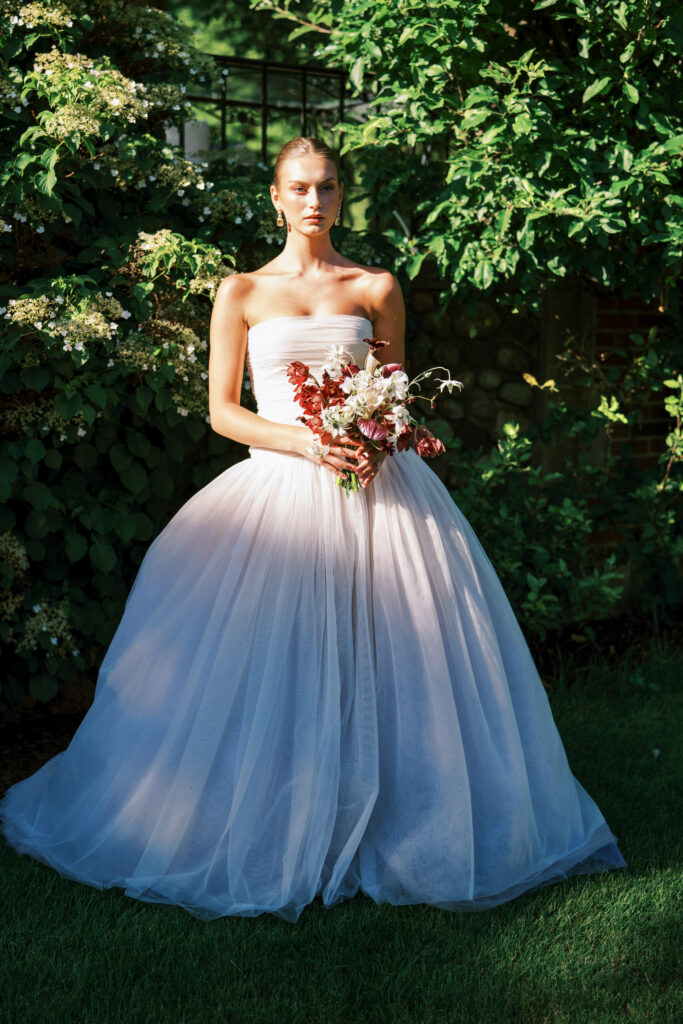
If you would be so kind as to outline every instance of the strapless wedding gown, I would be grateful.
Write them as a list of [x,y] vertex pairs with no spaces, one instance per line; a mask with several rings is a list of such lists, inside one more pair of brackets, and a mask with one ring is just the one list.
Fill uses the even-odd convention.
[[[225,470],[188,500],[149,546],[129,593],[122,619],[101,664],[93,703],[66,750],[8,790],[0,804],[3,831],[9,844],[70,878],[99,888],[117,886],[138,900],[178,905],[205,921],[226,915],[274,914],[293,922],[318,894],[328,907],[361,891],[378,903],[429,904],[452,911],[477,911],[568,877],[627,865],[599,808],[572,773],[542,684],[500,582],[468,523],[435,472],[412,450],[388,458],[369,487],[347,497],[330,472],[304,457],[251,447],[249,457]],[[259,323],[249,331],[247,359],[260,415],[293,424],[301,412],[285,373],[286,363],[300,359],[317,372],[330,344],[341,344],[361,363],[373,325],[361,316],[282,316]]]

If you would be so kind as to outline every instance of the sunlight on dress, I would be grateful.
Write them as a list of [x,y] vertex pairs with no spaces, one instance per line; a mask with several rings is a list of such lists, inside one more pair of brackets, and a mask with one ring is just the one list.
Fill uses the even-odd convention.
[[[268,912],[293,922],[318,894],[328,907],[362,892],[378,903],[434,905],[452,911],[478,911],[573,875],[627,866],[599,807],[572,774],[544,689],[518,624],[489,559],[435,471],[412,450],[388,457],[371,485],[347,498],[329,471],[300,456],[251,447],[249,457],[224,471],[187,501],[150,545],[129,593],[121,621],[102,662],[92,705],[66,750],[8,790],[0,803],[1,829],[11,845],[69,878],[100,888],[118,886],[137,900],[178,905],[205,922],[226,915],[251,916]],[[358,363],[364,361],[373,325],[362,317],[341,315],[268,319],[249,331],[248,363],[261,416],[294,424],[301,412],[285,373],[286,363],[301,359],[317,374],[330,344],[342,344]]]

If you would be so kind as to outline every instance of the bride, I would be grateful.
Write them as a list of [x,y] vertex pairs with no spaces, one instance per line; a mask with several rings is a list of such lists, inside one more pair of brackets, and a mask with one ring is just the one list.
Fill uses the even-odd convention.
[[[331,345],[341,345],[360,365],[373,337],[389,340],[381,361],[403,363],[404,306],[398,283],[386,270],[361,266],[335,252],[329,236],[343,200],[336,155],[315,138],[288,142],[277,159],[271,196],[288,240],[279,256],[255,272],[231,275],[218,288],[210,326],[209,399],[213,429],[248,446],[249,457],[225,470],[188,500],[148,547],[98,675],[94,701],[67,749],[8,790],[0,803],[3,835],[16,850],[49,865],[68,878],[102,889],[116,885],[138,900],[178,905],[202,920],[268,912],[293,922],[318,895],[328,908],[361,892],[378,903],[428,904],[452,911],[480,911],[568,877],[627,865],[597,805],[572,773],[546,695],[520,629],[489,559],[436,473],[411,449],[388,457],[342,438],[325,450],[301,421],[285,366],[300,359],[317,375]],[[257,414],[239,406],[245,359],[257,402]],[[363,487],[347,498],[334,478],[356,470]]]

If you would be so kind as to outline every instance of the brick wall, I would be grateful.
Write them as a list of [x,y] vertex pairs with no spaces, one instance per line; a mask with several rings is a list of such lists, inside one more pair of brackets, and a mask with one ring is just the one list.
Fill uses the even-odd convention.
[[[661,325],[663,316],[655,303],[647,305],[635,297],[625,299],[611,296],[597,298],[595,316],[595,353],[605,366],[625,365],[626,359],[618,350],[632,353],[638,348],[630,338],[630,334],[638,334],[646,339],[650,327]],[[655,464],[664,447],[664,439],[671,428],[671,420],[665,414],[662,394],[652,394],[642,405],[643,426],[632,427],[621,424],[616,425],[613,432],[614,446],[630,445],[638,463],[644,467]]]
[[[523,428],[530,422],[544,417],[545,397],[529,387],[521,375],[528,370],[541,381],[553,376],[561,384],[555,357],[569,337],[576,338],[581,349],[607,366],[625,366],[629,357],[637,347],[629,336],[638,333],[645,339],[651,327],[660,325],[665,318],[654,303],[647,305],[636,297],[626,299],[616,296],[596,297],[580,282],[562,281],[549,296],[539,319],[510,313],[491,299],[480,301],[478,316],[470,317],[460,305],[451,305],[443,316],[435,317],[439,284],[438,278],[422,272],[411,289],[408,307],[408,352],[413,353],[408,365],[411,373],[438,360],[466,385],[462,393],[439,399],[439,412],[467,446],[488,448],[501,436],[503,422],[515,419]],[[655,464],[672,423],[664,411],[662,394],[654,394],[642,405],[643,423],[639,428],[616,424],[613,429],[613,451],[620,445],[630,445],[637,460],[644,467]],[[566,383],[561,386],[566,400],[586,402],[586,394]]]

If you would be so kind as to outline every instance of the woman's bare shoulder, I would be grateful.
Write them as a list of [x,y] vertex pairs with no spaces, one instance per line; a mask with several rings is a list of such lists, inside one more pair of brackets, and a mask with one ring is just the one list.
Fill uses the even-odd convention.
[[400,291],[400,285],[397,278],[391,271],[379,266],[365,265],[348,260],[348,267],[356,272],[358,279],[376,295],[387,295],[396,290]]
[[253,289],[252,275],[248,273],[241,273],[235,272],[222,279],[219,285],[215,296],[234,301],[242,298],[246,298]]

